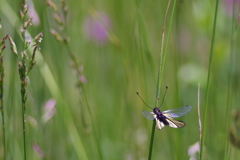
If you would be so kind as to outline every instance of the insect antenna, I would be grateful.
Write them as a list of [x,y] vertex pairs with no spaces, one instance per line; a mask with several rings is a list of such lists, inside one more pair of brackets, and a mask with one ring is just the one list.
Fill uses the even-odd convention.
[[164,101],[168,87],[167,85],[166,88],[162,102],[158,108],[160,108]]
[[152,109],[154,108],[149,107],[142,98],[138,92],[135,93],[140,97],[140,98],[147,107]]

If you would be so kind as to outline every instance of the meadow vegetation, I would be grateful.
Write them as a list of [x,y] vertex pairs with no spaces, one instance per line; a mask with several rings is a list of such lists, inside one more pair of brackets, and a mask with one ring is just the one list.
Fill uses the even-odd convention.
[[[193,107],[189,113],[178,119],[187,123],[184,128],[175,129],[166,126],[161,130],[155,130],[151,159],[175,160],[192,159],[199,159],[199,151],[202,160],[213,159],[235,160],[240,158],[240,132],[239,87],[240,67],[238,61],[240,57],[238,53],[240,40],[238,33],[240,20],[240,0],[209,1],[205,0],[186,1],[182,0],[147,1],[137,0],[87,0],[83,1],[75,0],[48,0],[42,1],[26,0],[0,0],[0,108],[1,112],[0,121],[0,160],[42,160],[79,160],[146,160],[149,156],[150,141],[153,123],[142,116],[142,110],[150,111],[136,94],[137,91],[148,105],[152,107],[161,103],[166,85],[168,89],[163,105],[159,108],[163,111],[189,105]],[[202,127],[203,132],[199,134],[198,103],[200,104]],[[200,136],[203,136],[202,143],[199,147]],[[162,36],[164,23],[164,42]],[[200,99],[198,102],[198,94],[200,90]],[[169,3],[169,11],[165,13]]]

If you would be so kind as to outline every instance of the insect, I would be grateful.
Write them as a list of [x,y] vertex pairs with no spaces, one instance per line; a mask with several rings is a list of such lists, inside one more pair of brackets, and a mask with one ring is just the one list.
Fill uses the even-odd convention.
[[[160,130],[161,129],[166,125],[171,127],[174,128],[181,128],[185,126],[186,126],[185,122],[173,119],[174,118],[180,117],[189,112],[192,108],[191,106],[187,105],[179,108],[168,110],[161,112],[161,111],[158,107],[154,108],[149,107],[143,100],[140,96],[138,92],[136,92],[141,99],[147,107],[153,109],[153,112],[142,111],[143,116],[148,119],[151,120],[155,120],[156,122],[156,128]],[[163,100],[164,102],[165,94],[164,96]],[[161,103],[160,107],[162,105]],[[166,92],[165,93],[166,95]]]

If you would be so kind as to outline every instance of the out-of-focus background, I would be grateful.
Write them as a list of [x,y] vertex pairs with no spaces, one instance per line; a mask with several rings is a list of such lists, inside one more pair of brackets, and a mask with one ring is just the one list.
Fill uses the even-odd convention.
[[[158,70],[160,55],[163,22],[168,1],[114,0],[88,0],[84,1],[72,0],[66,1],[68,12],[63,28],[59,26],[54,19],[54,11],[47,6],[45,1],[26,0],[26,2],[30,7],[28,16],[33,18],[32,26],[28,26],[28,31],[32,37],[43,31],[43,41],[40,45],[41,49],[36,58],[37,63],[29,75],[27,114],[27,158],[33,160],[74,159],[135,160],[142,160],[147,159],[151,133],[152,122],[142,116],[141,111],[145,110],[150,111],[136,94],[136,90],[150,107],[155,107]],[[199,141],[199,131],[197,111],[197,104],[198,82],[201,86],[201,109],[202,123],[204,118],[206,97],[206,91],[215,8],[215,1],[200,0],[192,1],[178,0],[176,4],[171,32],[169,29],[174,0],[171,3],[166,21],[165,38],[169,30],[171,34],[168,46],[164,45],[167,50],[161,88],[161,100],[166,86],[169,87],[164,103],[160,109],[166,110],[188,105],[193,107],[189,113],[179,119],[186,122],[186,127],[179,129],[175,129],[168,127],[155,131],[152,159],[193,159],[198,157],[198,145],[192,146]],[[240,1],[228,0],[219,1],[211,70],[208,104],[205,127],[204,159],[239,159],[240,133],[238,114],[239,102],[239,79],[240,73],[238,60],[239,56],[239,37],[238,33]],[[17,59],[11,51],[9,42],[4,53],[4,65],[5,71],[3,100],[4,98],[7,159],[23,159],[23,144],[22,131],[20,81],[17,68]],[[19,19],[20,1],[12,0],[0,0],[0,16],[1,20],[0,39],[9,33],[20,51],[24,43],[19,35],[21,23]],[[71,66],[73,62],[70,57],[66,45],[57,41],[51,33],[52,28],[63,37],[67,36],[69,40],[69,46],[81,64],[82,75],[76,78],[76,74]],[[53,1],[63,17],[60,0]],[[80,93],[77,84],[77,79],[83,83]],[[0,158],[3,153],[3,145],[0,144]],[[2,142],[2,128],[0,134],[0,143]]]

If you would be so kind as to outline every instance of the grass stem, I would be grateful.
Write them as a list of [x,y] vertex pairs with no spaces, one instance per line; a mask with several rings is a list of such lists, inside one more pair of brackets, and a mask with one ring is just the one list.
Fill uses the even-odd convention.
[[202,132],[202,125],[201,121],[200,106],[200,87],[201,89],[200,84],[199,82],[198,87],[198,117],[199,131],[199,143],[200,141],[199,145],[201,146]]
[[[232,4],[232,19],[231,32],[230,49],[228,65],[228,80],[227,103],[226,107],[227,105],[226,113],[225,117],[230,116],[230,113],[231,107],[233,103],[233,85],[232,87],[233,79],[233,71],[235,67],[234,66],[235,62],[234,61],[235,57],[236,59],[235,54],[234,48],[236,41],[236,40],[237,31],[239,27],[239,25],[236,25],[236,20],[235,16],[236,16],[235,12],[235,8],[237,5],[235,0]],[[229,132],[226,132],[225,150],[224,155],[224,159],[230,159],[229,154],[229,143],[228,139],[229,135]],[[226,120],[226,130],[229,130],[229,126],[230,118]],[[234,27],[237,26],[237,28]],[[236,35],[234,35],[235,33]]]
[[210,51],[209,58],[208,74],[207,81],[206,96],[205,107],[204,120],[203,127],[203,131],[202,138],[200,144],[201,144],[200,149],[200,160],[202,160],[203,150],[204,143],[206,131],[207,114],[208,108],[209,88],[210,90],[210,80],[212,64],[213,51],[215,38],[216,24],[217,17],[218,11],[218,4],[219,0],[216,0],[215,8],[214,19],[212,35]]
[[[166,21],[168,13],[169,8],[171,3],[171,0],[169,0],[167,6],[164,18],[163,26],[162,31],[161,49],[160,56],[158,73],[158,77],[156,93],[156,100],[155,107],[158,107],[159,98],[160,96],[160,92],[161,82],[163,74],[163,67],[165,59],[162,57],[164,57],[163,53],[165,54],[167,53],[165,52],[166,53],[162,52],[164,51],[165,32]],[[149,149],[149,153],[148,160],[151,160],[152,154],[152,150],[153,146],[154,138],[155,129],[156,121],[153,121],[152,132],[151,136],[151,140]],[[171,24],[169,28],[170,30],[171,26]],[[176,0],[174,2],[175,5]],[[174,6],[174,8],[173,10],[176,8]],[[175,12],[172,12],[172,13],[173,14]],[[173,15],[172,16],[173,18]],[[172,22],[172,19],[171,20]]]
[[[78,61],[77,56],[72,50],[69,39],[66,37],[68,37],[67,28],[68,25],[65,23],[59,23],[59,28],[62,28],[63,27],[62,35],[60,34],[56,31],[52,29],[51,32],[56,39],[58,41],[64,44],[65,45],[69,55],[72,62],[71,68],[75,71],[76,75],[77,84],[77,88],[80,94],[79,99],[80,106],[83,106],[83,99],[86,101],[87,105],[87,109],[89,113],[90,119],[92,124],[94,141],[96,142],[96,145],[99,156],[99,159],[101,160],[103,159],[103,155],[102,154],[101,149],[98,138],[96,132],[97,134],[96,126],[95,128],[93,117],[91,112],[90,107],[88,104],[86,95],[85,94],[84,87],[83,86],[85,82],[80,79],[83,75],[83,68],[82,64]],[[66,0],[62,0],[62,10],[61,9],[57,10],[53,10],[54,13],[58,15],[59,15],[63,14],[65,19],[61,19],[60,22],[66,22],[66,17],[68,13],[68,11],[64,9],[65,7],[66,9],[67,5],[65,1]],[[51,7],[56,4],[52,3],[48,4]],[[82,94],[81,94],[83,90],[84,93]],[[66,36],[61,36],[64,35]]]
[[[6,158],[6,141],[5,137],[6,139],[5,132],[5,125],[4,108],[3,102],[4,86],[3,88],[4,80],[4,73],[5,75],[4,71],[3,58],[3,50],[6,48],[5,41],[7,37],[8,36],[5,36],[0,43],[0,109],[2,117],[2,127],[3,143],[3,151],[4,149],[3,158],[5,160]],[[0,20],[1,22],[1,18]]]
[[158,77],[156,95],[156,102],[155,107],[158,107],[158,105],[160,93],[161,82],[163,74],[163,64],[164,59],[163,57],[164,57],[163,53],[164,49],[162,48],[164,48],[165,34],[166,18],[167,18],[168,10],[170,6],[171,0],[169,0],[168,3],[165,14],[164,19],[162,31],[161,49],[160,56],[160,60],[158,72]]
[[151,160],[152,154],[151,155],[152,151],[154,139],[155,130],[156,122],[155,120],[154,120],[153,122],[151,135],[151,139],[150,143],[149,152],[148,160]]
[[24,102],[22,102],[22,122],[23,136],[23,140],[24,154],[24,160],[26,160],[27,159],[26,154],[26,132],[25,121],[26,123],[25,114],[25,109],[26,107]]

